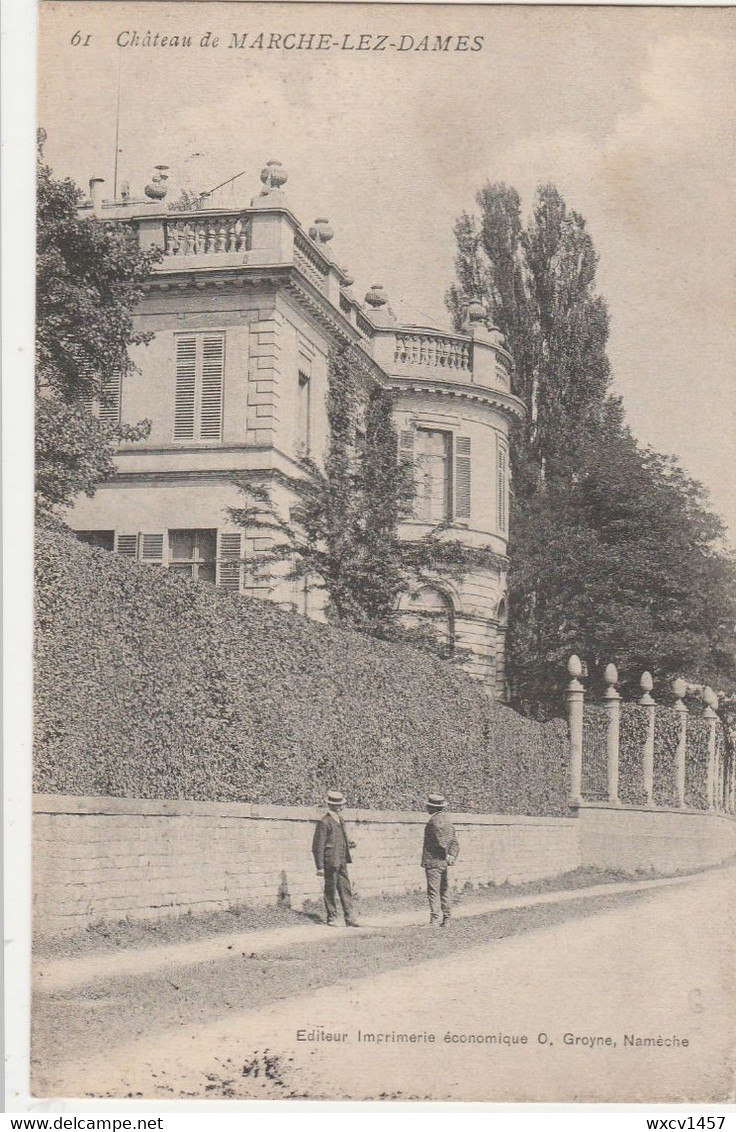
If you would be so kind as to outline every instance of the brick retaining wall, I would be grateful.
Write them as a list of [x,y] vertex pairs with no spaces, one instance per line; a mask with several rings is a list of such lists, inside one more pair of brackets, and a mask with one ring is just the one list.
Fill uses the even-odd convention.
[[[239,804],[37,795],[34,800],[34,913],[36,933],[47,934],[83,927],[96,921],[165,916],[223,910],[237,904],[266,905],[287,897],[296,909],[307,900],[321,900],[320,884],[311,857],[313,822],[323,811],[306,808]],[[462,855],[452,873],[455,886],[527,881],[570,871],[581,864],[576,820],[572,819],[455,814]],[[357,844],[351,874],[357,894],[401,893],[421,888],[425,880],[420,861],[424,812],[349,811],[346,816]]]

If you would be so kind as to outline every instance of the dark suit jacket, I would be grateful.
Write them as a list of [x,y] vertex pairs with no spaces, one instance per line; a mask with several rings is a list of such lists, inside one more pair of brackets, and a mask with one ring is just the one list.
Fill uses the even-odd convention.
[[454,826],[446,812],[442,811],[432,815],[425,827],[421,866],[427,868],[447,868],[447,857],[457,858],[459,851],[459,846],[456,836]]
[[342,819],[329,810],[316,824],[313,839],[312,850],[317,870],[321,871],[327,868],[337,868],[342,865],[351,863],[351,858],[347,834]]

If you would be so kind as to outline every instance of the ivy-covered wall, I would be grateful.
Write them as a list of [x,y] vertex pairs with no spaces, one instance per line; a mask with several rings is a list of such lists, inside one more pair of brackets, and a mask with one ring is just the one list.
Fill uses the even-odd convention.
[[64,531],[42,529],[37,536],[36,656],[35,661],[36,731],[34,786],[39,792],[286,804],[316,804],[331,786],[344,790],[352,806],[398,810],[421,808],[427,790],[443,790],[456,811],[560,815],[566,808],[566,726],[562,720],[540,725],[490,701],[476,683],[452,666],[417,652],[307,620],[264,601],[234,595],[82,545]]

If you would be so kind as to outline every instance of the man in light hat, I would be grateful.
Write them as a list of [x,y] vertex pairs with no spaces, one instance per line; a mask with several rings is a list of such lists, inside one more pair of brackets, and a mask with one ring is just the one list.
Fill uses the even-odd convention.
[[450,919],[451,913],[448,889],[448,867],[454,865],[459,853],[459,846],[454,827],[447,813],[447,804],[443,795],[438,793],[430,793],[427,799],[426,808],[431,817],[425,826],[422,858],[421,863],[426,872],[427,884],[427,893],[430,910],[430,927],[446,926]]
[[352,901],[352,891],[347,868],[352,859],[350,849],[355,847],[355,842],[349,840],[341,812],[347,801],[339,790],[329,790],[326,800],[328,808],[327,812],[316,824],[312,845],[312,849],[318,876],[324,877],[324,899],[328,925],[335,926],[337,921],[336,892],[339,897],[347,927],[360,927],[355,917]]

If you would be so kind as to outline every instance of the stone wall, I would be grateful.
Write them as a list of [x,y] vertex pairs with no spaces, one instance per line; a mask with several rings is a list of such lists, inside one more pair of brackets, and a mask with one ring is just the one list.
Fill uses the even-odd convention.
[[698,869],[721,863],[736,854],[736,820],[730,816],[694,810],[657,810],[653,808],[583,803],[578,810],[579,817],[581,856],[585,864],[603,869],[616,869],[626,873],[643,872],[668,873]]
[[[43,935],[83,928],[91,923],[221,911],[237,905],[275,905],[282,899],[298,910],[308,901],[321,901],[321,886],[311,859],[312,824],[322,811],[299,807],[53,795],[34,796],[34,931]],[[628,873],[674,873],[716,865],[736,854],[736,820],[722,815],[692,811],[672,811],[602,805],[582,805],[574,818],[546,818],[454,814],[462,854],[451,874],[455,887],[522,882],[560,875],[584,865]],[[419,864],[425,813],[357,810],[348,812],[347,819],[356,847],[351,874],[358,897],[404,893],[423,888],[424,876]]]
[[[48,934],[81,928],[98,921],[157,917],[224,910],[234,905],[268,905],[287,898],[295,909],[322,896],[311,856],[312,824],[321,811],[298,807],[39,795],[34,798],[34,914],[36,933]],[[455,886],[518,883],[571,871],[581,864],[577,822],[571,819],[455,814],[462,855],[452,872]],[[423,887],[424,875],[419,865],[425,813],[351,810],[346,817],[358,846],[351,873],[358,896],[408,892]]]

